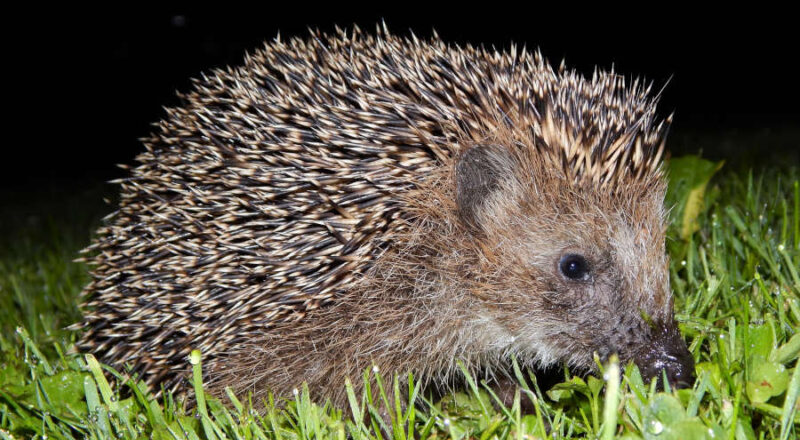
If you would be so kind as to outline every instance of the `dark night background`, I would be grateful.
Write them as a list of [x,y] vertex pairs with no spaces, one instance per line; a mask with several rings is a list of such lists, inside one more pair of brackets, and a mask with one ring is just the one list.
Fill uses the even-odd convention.
[[44,4],[25,12],[4,11],[2,101],[6,113],[0,151],[0,264],[5,253],[25,258],[28,248],[52,248],[68,254],[43,254],[50,258],[73,258],[86,245],[101,216],[112,211],[118,188],[105,182],[125,175],[115,164],[131,164],[143,148],[138,139],[150,133],[152,124],[165,116],[163,107],[179,104],[175,92],[190,90],[190,79],[212,69],[242,63],[243,56],[279,34],[284,38],[307,35],[310,27],[332,32],[334,24],[347,27],[355,23],[369,31],[384,19],[392,33],[406,36],[411,28],[420,37],[428,37],[434,27],[444,41],[507,48],[511,42],[539,49],[556,66],[564,58],[567,66],[590,76],[595,66],[652,80],[656,91],[666,84],[659,107],[662,118],[674,111],[674,121],[667,146],[674,155],[702,152],[702,156],[726,161],[725,170],[800,165],[800,102],[797,13],[789,10],[759,10],[760,4],[746,4],[746,9],[699,12],[699,1],[692,10],[663,10],[668,5],[639,2],[633,11],[615,2],[600,2],[595,11],[573,2],[558,10],[529,2],[523,7],[499,2],[434,9],[434,2],[370,11],[338,4],[324,10],[303,0],[256,10],[221,3],[204,10],[77,9],[71,6],[56,10]]
[[24,17],[25,37],[16,39],[11,51],[16,62],[5,65],[15,78],[7,84],[14,116],[6,131],[24,135],[5,142],[1,192],[14,194],[41,187],[71,188],[122,176],[116,163],[130,163],[142,148],[137,139],[149,133],[151,124],[164,116],[162,106],[177,105],[176,90],[189,90],[191,77],[213,68],[240,63],[244,54],[280,33],[282,37],[307,35],[307,26],[330,30],[335,25],[359,24],[363,29],[371,29],[383,18],[394,33],[405,34],[410,29],[425,37],[435,28],[444,40],[508,47],[511,40],[540,50],[555,65],[565,58],[567,65],[589,75],[595,65],[630,76],[642,75],[660,88],[669,80],[660,105],[662,117],[676,111],[669,147],[676,154],[703,150],[703,155],[735,161],[737,157],[776,157],[796,164],[799,137],[797,40],[792,23],[782,23],[780,11],[762,17],[749,11],[742,17],[694,16],[629,16],[616,13],[573,17],[575,10],[525,12],[504,10],[493,14],[485,10],[432,12],[427,8],[369,12],[340,9],[325,11],[301,4],[289,12],[242,11],[238,13],[175,11],[139,12],[123,11],[67,11]]

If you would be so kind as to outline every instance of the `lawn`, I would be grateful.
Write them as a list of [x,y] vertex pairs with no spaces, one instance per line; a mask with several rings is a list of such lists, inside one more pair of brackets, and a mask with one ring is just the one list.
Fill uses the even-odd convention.
[[[800,371],[797,367],[800,336],[800,171],[790,166],[759,166],[756,170],[685,156],[669,162],[671,221],[668,248],[671,258],[671,277],[676,299],[676,315],[696,362],[697,381],[692,389],[659,391],[643,382],[635,366],[609,362],[597,376],[579,377],[563,371],[563,380],[549,389],[523,388],[511,409],[495,404],[491,393],[472,379],[466,391],[432,402],[410,384],[408,394],[415,405],[392,401],[364,401],[363,390],[348,387],[351,408],[332,408],[302,390],[284,405],[231,396],[221,401],[204,397],[200,381],[193,382],[197,404],[190,407],[169,395],[156,401],[136,379],[98,364],[91,354],[70,352],[77,335],[63,328],[79,320],[78,294],[88,279],[84,264],[74,261],[102,216],[112,210],[100,200],[113,196],[113,188],[75,185],[89,190],[49,189],[32,193],[3,193],[0,233],[0,438],[78,438],[245,439],[366,438],[425,439],[641,438],[654,439],[795,439],[800,431]],[[367,370],[371,385],[382,390],[398,385],[392,379]],[[522,415],[519,403],[529,398],[537,411]],[[376,414],[388,408],[392,427]],[[202,364],[197,355],[191,359],[198,378]]]

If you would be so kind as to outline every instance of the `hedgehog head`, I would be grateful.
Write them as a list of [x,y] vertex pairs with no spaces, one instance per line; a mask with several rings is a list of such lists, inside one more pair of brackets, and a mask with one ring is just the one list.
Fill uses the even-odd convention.
[[[595,113],[573,111],[586,102],[564,102],[553,96],[536,121],[519,121],[483,140],[466,146],[453,162],[452,177],[458,221],[468,232],[471,272],[466,288],[474,300],[475,333],[486,350],[497,350],[546,365],[564,361],[578,368],[593,369],[595,352],[603,360],[616,353],[624,361],[635,361],[646,378],[660,378],[664,369],[672,385],[685,386],[692,383],[693,360],[675,325],[665,244],[666,217],[663,202],[666,186],[659,164],[667,123],[653,124],[653,103],[637,94],[604,85],[600,97],[610,104],[593,107]],[[622,113],[614,104],[639,109],[639,113]]]

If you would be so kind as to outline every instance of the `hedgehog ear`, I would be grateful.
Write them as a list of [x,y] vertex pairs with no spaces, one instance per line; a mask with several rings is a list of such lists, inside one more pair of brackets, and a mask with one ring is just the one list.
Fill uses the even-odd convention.
[[498,145],[480,144],[472,147],[463,152],[457,157],[455,165],[456,201],[459,216],[466,224],[480,227],[479,214],[485,202],[494,192],[505,177],[510,176],[514,168],[514,160],[508,149]]

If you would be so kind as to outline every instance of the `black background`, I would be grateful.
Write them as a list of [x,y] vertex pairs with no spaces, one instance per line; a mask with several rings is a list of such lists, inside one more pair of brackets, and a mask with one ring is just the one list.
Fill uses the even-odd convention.
[[[6,53],[6,107],[14,115],[6,122],[2,174],[4,188],[13,190],[78,181],[102,181],[123,175],[114,164],[129,163],[142,148],[137,139],[149,133],[151,124],[164,115],[162,106],[177,105],[175,90],[189,90],[190,79],[211,68],[239,64],[244,54],[281,33],[282,38],[306,35],[308,26],[332,31],[333,25],[348,26],[355,23],[368,31],[383,19],[393,33],[429,36],[433,27],[445,41],[507,48],[512,41],[539,49],[554,65],[565,59],[567,65],[590,76],[594,65],[654,81],[656,90],[666,84],[660,107],[662,115],[676,112],[672,135],[730,133],[793,133],[795,141],[800,119],[798,104],[797,31],[788,11],[744,11],[732,17],[721,12],[661,11],[631,15],[630,9],[586,11],[576,5],[561,10],[513,9],[507,4],[450,7],[434,11],[426,4],[374,11],[342,6],[327,11],[299,1],[292,9],[254,10],[242,6],[220,10],[92,10],[36,11],[7,18],[24,28],[7,36],[10,51]],[[680,144],[676,148],[692,150],[692,145]],[[788,148],[797,149],[800,144],[789,142]]]

